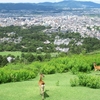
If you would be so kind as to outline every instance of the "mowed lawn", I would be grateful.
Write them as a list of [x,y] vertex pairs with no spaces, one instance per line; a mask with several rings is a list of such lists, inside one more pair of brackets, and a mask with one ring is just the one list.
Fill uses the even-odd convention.
[[[62,74],[57,74],[49,75],[45,75],[44,79],[42,80],[44,80],[46,84],[45,87],[45,100],[100,100],[100,89],[93,89],[85,87],[71,87],[70,84],[70,79],[74,77],[76,77],[70,73],[64,73]],[[10,83],[2,84],[0,86],[0,100],[42,100],[40,95],[39,92],[40,92],[39,90],[38,83],[39,77],[38,75],[35,79],[27,81],[19,82]]]

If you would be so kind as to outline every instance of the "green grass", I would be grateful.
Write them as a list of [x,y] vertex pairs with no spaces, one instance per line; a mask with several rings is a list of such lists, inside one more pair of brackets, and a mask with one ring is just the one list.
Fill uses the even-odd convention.
[[10,54],[16,56],[21,56],[21,52],[17,51],[13,52],[7,51],[8,52],[4,51],[6,52],[0,52],[0,55],[4,56],[5,55],[9,55]]
[[[100,100],[100,89],[93,89],[85,87],[71,87],[70,84],[70,79],[74,77],[76,77],[70,73],[64,73],[62,74],[56,74],[50,75],[46,75],[43,80],[44,80],[46,84],[45,87],[45,100]],[[41,100],[41,97],[39,93],[40,92],[39,90],[38,83],[39,77],[38,75],[35,79],[27,81],[11,83],[3,84],[0,85],[0,100]],[[59,80],[59,84],[57,86],[57,83]]]

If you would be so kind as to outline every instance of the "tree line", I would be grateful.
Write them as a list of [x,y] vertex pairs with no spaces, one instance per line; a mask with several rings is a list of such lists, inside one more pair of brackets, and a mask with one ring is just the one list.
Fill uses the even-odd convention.
[[[42,54],[38,54],[26,53],[22,53],[20,57],[18,56],[16,56],[9,54],[5,56],[0,55],[0,67],[4,67],[5,66],[9,63],[13,63],[15,64],[20,63],[29,64],[36,61],[44,62],[45,61],[49,61],[51,58],[51,54],[50,53]],[[10,62],[6,59],[9,57],[14,58],[13,60],[12,58]]]

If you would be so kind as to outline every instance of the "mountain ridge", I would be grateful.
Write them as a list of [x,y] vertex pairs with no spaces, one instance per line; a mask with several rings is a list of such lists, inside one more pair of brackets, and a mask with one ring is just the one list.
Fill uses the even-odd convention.
[[50,2],[36,3],[0,3],[0,10],[41,10],[45,11],[56,10],[58,7],[58,9],[71,8],[100,8],[100,4],[88,1],[89,2],[85,1],[78,1],[70,0],[72,1],[67,0],[69,1],[63,0],[65,1],[55,2],[54,3]]

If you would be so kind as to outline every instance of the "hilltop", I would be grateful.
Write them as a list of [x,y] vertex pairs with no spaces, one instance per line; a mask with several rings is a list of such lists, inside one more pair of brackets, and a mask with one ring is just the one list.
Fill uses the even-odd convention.
[[36,3],[0,3],[0,10],[35,10],[36,12],[36,10],[40,11],[38,10],[43,11],[52,11],[53,9],[53,11],[66,9],[67,8],[100,8],[100,4],[92,2],[87,2],[83,1],[85,2],[79,1],[78,1],[70,0],[72,1],[68,0],[63,0],[65,1],[51,3],[51,2]]

